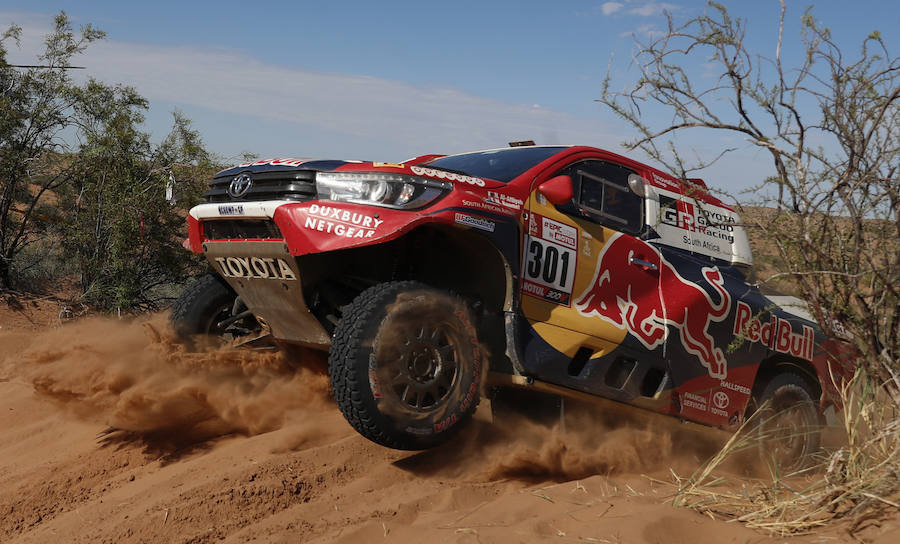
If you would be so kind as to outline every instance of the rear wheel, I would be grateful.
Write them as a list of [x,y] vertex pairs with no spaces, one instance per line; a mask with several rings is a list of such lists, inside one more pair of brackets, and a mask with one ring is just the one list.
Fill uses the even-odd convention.
[[190,347],[197,349],[219,345],[258,333],[260,329],[259,323],[228,284],[217,275],[206,274],[188,286],[172,307],[170,320],[178,337]]
[[816,400],[816,395],[806,379],[793,372],[784,372],[774,376],[763,389],[758,400],[759,410],[757,430],[760,438],[760,452],[764,460],[773,462],[784,471],[798,470],[809,466],[813,460],[813,455],[819,451],[821,427]]
[[417,282],[404,281],[384,283],[365,290],[346,308],[334,334],[329,360],[329,370],[334,396],[345,418],[363,436],[382,445],[399,449],[424,449],[445,442],[469,419],[478,403],[483,372],[482,353],[470,311],[463,301],[448,293]]

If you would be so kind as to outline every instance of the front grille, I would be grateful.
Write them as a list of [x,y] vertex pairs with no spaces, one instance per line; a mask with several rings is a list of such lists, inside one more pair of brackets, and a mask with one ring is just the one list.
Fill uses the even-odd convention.
[[251,176],[251,185],[248,191],[240,198],[232,198],[227,191],[232,181],[237,175],[231,174],[214,178],[209,187],[203,194],[208,202],[279,200],[309,201],[316,198],[315,177],[315,171],[309,170],[288,170],[290,171],[245,172]]
[[212,240],[235,240],[258,239],[283,239],[280,230],[274,222],[269,220],[239,219],[209,220],[203,222],[203,231],[205,238]]

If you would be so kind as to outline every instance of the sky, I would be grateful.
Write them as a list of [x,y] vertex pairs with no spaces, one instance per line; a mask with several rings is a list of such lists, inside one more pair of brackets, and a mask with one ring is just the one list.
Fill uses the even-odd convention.
[[[639,151],[627,152],[620,144],[636,134],[596,100],[608,72],[614,88],[624,88],[638,73],[631,61],[638,40],[649,40],[665,30],[664,11],[681,21],[702,13],[706,3],[698,0],[538,1],[314,1],[128,1],[6,0],[0,2],[0,31],[14,23],[24,28],[21,48],[8,44],[10,63],[32,64],[55,14],[64,9],[76,26],[90,24],[107,32],[106,40],[92,44],[75,62],[87,68],[72,75],[134,86],[151,104],[145,128],[161,141],[171,127],[173,110],[182,110],[200,133],[208,149],[230,162],[246,152],[262,157],[305,157],[397,161],[428,153],[453,153],[506,146],[509,141],[531,139],[540,144],[588,144],[646,160]],[[900,24],[900,2],[893,0],[828,1],[815,4],[813,14],[832,30],[837,43],[855,52],[865,36],[877,28],[894,47]],[[698,176],[731,194],[753,185],[773,172],[766,153],[739,139],[705,132],[679,141],[691,153],[709,157],[730,146],[738,149]],[[762,55],[774,56],[779,8],[778,0],[723,0],[733,14],[749,20],[748,42]],[[809,2],[788,0],[785,58],[798,51],[799,21]],[[704,78],[701,58],[690,68]]]

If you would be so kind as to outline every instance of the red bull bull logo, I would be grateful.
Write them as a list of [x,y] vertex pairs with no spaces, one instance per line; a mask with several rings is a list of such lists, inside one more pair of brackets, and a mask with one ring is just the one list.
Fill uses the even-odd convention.
[[718,267],[702,267],[701,274],[718,294],[716,303],[705,289],[681,276],[656,248],[632,236],[616,233],[603,248],[591,284],[576,300],[575,307],[584,317],[596,316],[621,329],[626,329],[649,350],[655,349],[665,341],[670,325],[678,329],[682,344],[687,352],[697,357],[713,378],[724,379],[727,375],[727,362],[722,350],[715,346],[715,341],[708,331],[709,323],[723,321],[729,314],[732,302],[731,295],[723,288],[724,280]]

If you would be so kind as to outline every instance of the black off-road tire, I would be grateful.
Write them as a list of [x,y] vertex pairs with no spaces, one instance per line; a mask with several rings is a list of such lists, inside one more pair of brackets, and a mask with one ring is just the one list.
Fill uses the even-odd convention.
[[187,286],[173,305],[170,317],[176,335],[191,349],[197,349],[236,338],[242,331],[258,328],[258,324],[253,316],[243,319],[240,323],[245,329],[238,331],[233,328],[217,326],[218,324],[232,315],[237,297],[235,291],[219,276],[212,274],[205,274]]
[[335,400],[346,419],[360,434],[379,444],[396,449],[413,450],[425,449],[445,442],[469,420],[479,401],[482,378],[485,368],[482,351],[471,312],[462,300],[448,293],[414,281],[398,281],[380,284],[364,291],[346,308],[335,331],[329,357],[329,373]]
[[765,462],[774,462],[782,472],[793,472],[810,466],[814,460],[814,455],[820,450],[821,434],[821,423],[816,395],[808,380],[794,372],[785,371],[774,376],[763,388],[756,402],[759,407],[758,420],[755,430],[759,433],[759,441],[760,454]]

